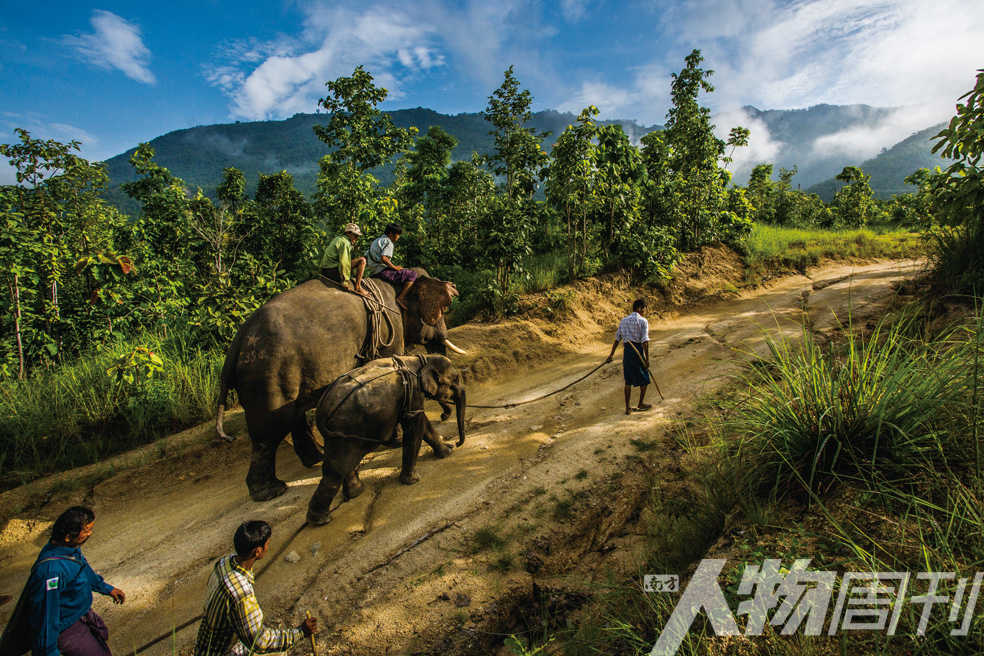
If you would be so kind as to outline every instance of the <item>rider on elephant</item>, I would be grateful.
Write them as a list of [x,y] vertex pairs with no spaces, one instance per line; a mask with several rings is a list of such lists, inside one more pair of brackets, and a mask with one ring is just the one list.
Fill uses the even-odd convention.
[[[366,293],[362,286],[362,280],[366,265],[366,257],[358,257],[352,260],[351,253],[352,247],[362,234],[358,224],[350,223],[344,226],[344,234],[335,237],[324,250],[318,263],[320,275],[364,296]],[[356,270],[354,286],[351,280],[352,269]]]
[[407,307],[405,299],[409,290],[417,278],[417,274],[414,270],[394,264],[391,259],[394,252],[394,244],[400,237],[403,230],[399,224],[391,223],[386,227],[384,235],[377,238],[372,242],[366,253],[367,268],[371,276],[380,278],[392,284],[400,290],[396,300],[397,304],[406,311]]

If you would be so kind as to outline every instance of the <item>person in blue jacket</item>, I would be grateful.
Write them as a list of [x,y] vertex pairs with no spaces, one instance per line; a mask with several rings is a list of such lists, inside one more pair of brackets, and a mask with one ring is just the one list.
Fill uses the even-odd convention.
[[54,522],[50,541],[43,547],[33,568],[27,585],[29,622],[32,634],[32,656],[112,656],[107,643],[108,631],[102,620],[91,608],[94,591],[111,597],[116,604],[123,604],[125,593],[107,582],[89,566],[80,548],[92,534],[95,516],[91,509],[76,505],[62,513]]

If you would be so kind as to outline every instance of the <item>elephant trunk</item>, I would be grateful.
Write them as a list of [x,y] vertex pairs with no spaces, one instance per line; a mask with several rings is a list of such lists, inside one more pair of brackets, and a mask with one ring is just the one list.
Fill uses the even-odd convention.
[[459,447],[465,442],[465,429],[466,393],[464,387],[460,387],[455,390],[455,397],[456,417],[459,439],[457,443]]

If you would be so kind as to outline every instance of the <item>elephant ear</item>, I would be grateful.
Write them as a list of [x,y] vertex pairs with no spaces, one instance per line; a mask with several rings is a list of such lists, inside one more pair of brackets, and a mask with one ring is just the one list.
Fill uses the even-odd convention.
[[427,365],[422,368],[420,378],[423,391],[426,396],[432,398],[438,394],[439,388],[439,373],[433,365]]
[[423,278],[418,280],[416,284],[419,306],[420,318],[426,325],[436,326],[442,317],[444,312],[449,308],[453,297],[458,295],[457,290],[452,283],[442,281],[432,278]]

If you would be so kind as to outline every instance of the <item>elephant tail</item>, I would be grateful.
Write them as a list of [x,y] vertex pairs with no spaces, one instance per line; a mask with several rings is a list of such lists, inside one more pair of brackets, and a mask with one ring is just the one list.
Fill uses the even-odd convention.
[[216,433],[220,439],[231,442],[236,439],[225,432],[223,424],[225,410],[227,406],[229,389],[236,389],[235,373],[240,351],[240,335],[237,334],[226,355],[220,376],[220,387],[218,396],[216,418]]

